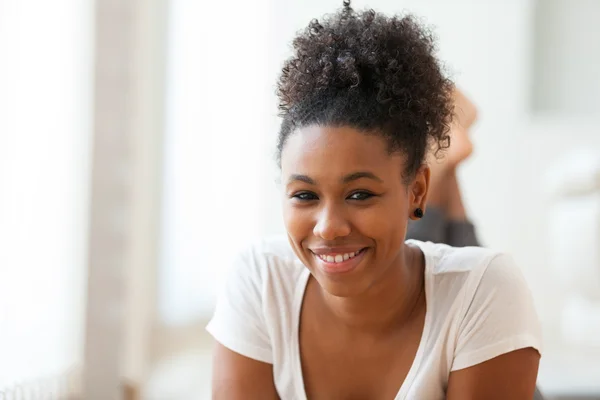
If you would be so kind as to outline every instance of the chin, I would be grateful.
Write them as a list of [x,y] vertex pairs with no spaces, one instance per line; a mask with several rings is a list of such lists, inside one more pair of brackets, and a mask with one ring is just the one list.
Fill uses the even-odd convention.
[[366,291],[367,285],[361,284],[361,282],[345,282],[333,281],[326,277],[320,276],[316,276],[315,278],[321,288],[329,294],[336,297],[347,298],[355,297]]
[[322,289],[332,296],[346,298],[359,296],[367,291],[372,285],[372,283],[368,276],[362,271],[356,270],[351,274],[332,275],[323,273],[323,272],[311,265],[311,273]]

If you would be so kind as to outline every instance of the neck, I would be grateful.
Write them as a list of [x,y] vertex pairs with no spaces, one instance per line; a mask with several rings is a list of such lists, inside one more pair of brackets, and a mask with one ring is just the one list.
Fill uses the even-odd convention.
[[366,292],[359,296],[347,297],[338,297],[321,290],[321,294],[329,312],[336,322],[354,332],[369,334],[384,334],[406,325],[416,315],[424,303],[424,258],[420,249],[405,245],[395,261],[389,266],[384,274]]

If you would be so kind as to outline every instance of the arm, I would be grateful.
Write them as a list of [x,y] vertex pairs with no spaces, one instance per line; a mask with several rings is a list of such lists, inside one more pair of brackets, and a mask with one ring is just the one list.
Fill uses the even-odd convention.
[[534,398],[535,384],[539,363],[542,339],[541,328],[529,288],[520,270],[511,257],[502,254],[494,256],[478,280],[472,280],[465,289],[465,300],[457,335],[447,394],[449,400],[492,399],[502,399],[529,400]]
[[265,271],[268,267],[264,258],[258,253],[251,249],[236,255],[233,265],[229,270],[223,292],[219,296],[214,314],[206,329],[214,338],[216,342],[213,354],[212,396],[213,400],[270,400],[277,399],[272,366],[273,360],[271,342],[263,310],[263,291]]
[[514,400],[530,400],[534,398],[535,387],[540,355],[534,348],[525,348],[501,355],[490,360],[468,368],[452,372],[450,376],[446,400],[474,400],[478,399],[499,400],[509,399]]
[[243,356],[229,349],[217,342],[214,350],[213,357],[212,400],[279,400],[274,384],[272,365]]

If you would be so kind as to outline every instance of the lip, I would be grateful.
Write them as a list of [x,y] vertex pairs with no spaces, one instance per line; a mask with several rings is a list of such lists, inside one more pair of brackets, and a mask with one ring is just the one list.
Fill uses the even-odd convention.
[[360,247],[355,246],[353,247],[320,247],[310,248],[310,251],[317,255],[336,254],[342,254],[346,253],[357,252],[366,248],[366,246]]
[[[341,248],[328,248],[326,249],[319,249],[311,250],[317,265],[326,275],[333,275],[347,273],[355,269],[362,260],[367,252],[368,248],[353,249]],[[335,253],[339,254],[342,253],[347,253],[360,250],[359,254],[353,257],[338,263],[325,261],[319,257],[319,255]]]

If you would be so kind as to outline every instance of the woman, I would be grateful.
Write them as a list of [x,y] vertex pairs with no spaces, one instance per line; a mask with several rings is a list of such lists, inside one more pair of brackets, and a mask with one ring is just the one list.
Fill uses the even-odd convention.
[[288,240],[269,239],[255,245],[238,256],[208,329],[217,341],[214,357],[213,399],[528,399],[533,397],[540,354],[540,330],[528,287],[509,256],[480,248],[459,248],[405,239],[408,221],[423,218],[432,173],[425,160],[429,144],[440,150],[449,146],[453,85],[443,75],[435,57],[433,39],[410,17],[389,17],[370,11],[356,13],[346,1],[342,10],[320,22],[315,20],[293,40],[295,55],[284,65],[278,89],[282,119],[278,148],[283,188],[283,214]]

